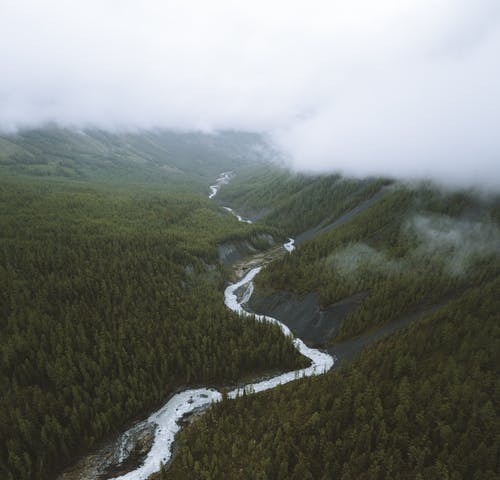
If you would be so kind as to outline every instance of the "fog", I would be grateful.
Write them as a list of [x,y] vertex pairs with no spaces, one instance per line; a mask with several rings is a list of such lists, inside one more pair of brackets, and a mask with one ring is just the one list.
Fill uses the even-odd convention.
[[364,243],[354,243],[344,248],[329,256],[326,261],[326,265],[335,270],[340,275],[347,278],[361,276],[366,271],[390,274],[401,272],[407,267],[402,261],[391,259],[385,252],[376,249]]
[[0,0],[0,130],[4,132],[42,126],[48,122],[77,128],[94,127],[116,130],[162,128],[211,132],[228,129],[262,132],[281,150],[292,168],[310,171],[336,171],[359,176],[378,174],[407,178],[430,178],[453,185],[477,185],[496,190],[500,188],[500,5],[498,0],[434,0],[252,1],[143,0],[67,2],[60,0]]
[[442,215],[412,215],[402,224],[402,236],[414,244],[406,256],[398,259],[393,258],[383,250],[378,250],[364,243],[354,243],[340,249],[326,258],[325,265],[335,270],[337,274],[347,279],[354,279],[362,277],[368,272],[387,275],[419,270],[422,266],[431,263],[436,274],[440,269],[445,273],[453,277],[458,277],[466,275],[469,269],[479,262],[500,256],[500,231],[495,224],[486,220],[481,221],[464,218],[457,219]]
[[419,244],[416,250],[411,253],[417,257],[427,258],[431,255],[440,255],[446,266],[449,273],[456,276],[465,274],[470,266],[476,261],[490,257],[500,255],[500,232],[495,224],[467,219],[454,219],[446,216],[438,215],[429,216],[415,215],[406,226],[417,235]]

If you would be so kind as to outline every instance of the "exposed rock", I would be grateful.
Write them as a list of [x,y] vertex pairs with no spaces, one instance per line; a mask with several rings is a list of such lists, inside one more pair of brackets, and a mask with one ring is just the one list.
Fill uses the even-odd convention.
[[346,298],[324,309],[320,308],[318,299],[319,295],[316,291],[301,297],[289,292],[276,292],[269,295],[265,295],[257,291],[252,296],[249,302],[250,308],[256,313],[269,315],[284,323],[291,329],[293,333],[307,343],[313,345],[325,345],[334,338],[343,319],[351,312],[355,310],[366,295],[366,293],[359,293]]
[[57,480],[105,480],[128,472],[135,469],[141,464],[148,453],[153,443],[156,425],[144,421],[137,424],[113,440],[109,441],[96,451],[84,457],[74,466],[60,475]]
[[223,263],[228,265],[240,260],[244,257],[249,254],[255,253],[256,249],[247,241],[243,241],[239,242],[236,242],[220,244],[217,248],[218,252],[219,260]]
[[295,244],[300,245],[305,241],[321,233],[327,232],[350,220],[355,216],[367,209],[369,207],[383,195],[393,187],[391,185],[383,187],[371,197],[363,201],[358,205],[349,211],[344,213],[333,221],[325,225],[323,222],[316,226],[298,235],[295,239]]
[[[273,237],[269,234],[262,233],[257,235],[256,235],[249,240],[245,240],[228,242],[218,245],[218,254],[220,262],[230,265],[256,253],[262,250],[262,245],[265,248],[271,247],[275,243]],[[258,249],[255,245],[259,245]]]

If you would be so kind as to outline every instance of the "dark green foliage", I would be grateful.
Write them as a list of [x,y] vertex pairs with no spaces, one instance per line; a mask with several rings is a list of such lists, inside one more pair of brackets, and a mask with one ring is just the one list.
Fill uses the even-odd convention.
[[[351,181],[334,176],[298,176],[274,167],[249,167],[258,138],[229,132],[219,137],[165,133],[110,134],[92,131],[81,134],[54,129],[0,138],[0,351],[0,479],[43,479],[111,432],[160,405],[179,385],[226,385],[263,371],[297,368],[305,363],[276,327],[236,318],[223,307],[222,298],[224,272],[218,263],[216,244],[244,240],[262,249],[262,233],[297,234],[315,227],[314,234],[341,217],[343,222],[303,243],[296,252],[270,265],[256,279],[260,290],[319,291],[323,307],[356,292],[367,292],[363,303],[343,323],[339,337],[356,335],[431,303],[453,303],[394,337],[369,347],[353,365],[317,378],[301,380],[266,393],[222,402],[181,435],[182,446],[167,478],[330,479],[415,478],[488,479],[499,478],[499,295],[498,198],[479,199],[469,192],[439,192],[431,185],[401,187],[384,180]],[[238,166],[238,174],[214,199],[248,216],[261,215],[260,225],[242,224],[201,195],[219,172]],[[437,227],[437,233],[471,230],[467,246],[446,242],[436,246],[422,231]]]
[[357,479],[497,479],[500,474],[500,401],[500,295],[500,281],[496,280],[478,289],[472,289],[448,306],[391,338],[368,347],[352,365],[319,377],[306,379],[266,392],[217,405],[180,435],[182,446],[166,475],[157,475],[157,479]]
[[289,340],[283,337],[279,328],[247,319],[243,321],[228,311],[222,303],[223,278],[216,254],[216,244],[229,238],[251,238],[263,228],[240,223],[205,198],[186,194],[173,194],[151,189],[99,187],[88,184],[10,181],[0,183],[0,476],[4,480],[41,479],[132,419],[148,413],[181,385],[232,384],[241,378],[267,370],[292,369],[305,364]]
[[376,179],[362,180],[346,179],[336,175],[326,175],[318,176],[299,174],[292,174],[289,170],[268,166],[257,168],[253,166],[242,170],[231,182],[220,191],[217,201],[233,205],[239,212],[244,212],[249,216],[258,215],[261,222],[279,228],[288,235],[295,235],[320,225],[326,225],[343,213],[348,211],[364,200],[371,197],[389,182],[385,180]]
[[299,247],[296,252],[268,266],[257,279],[257,288],[261,290],[290,290],[300,294],[318,290],[321,304],[325,307],[358,292],[368,292],[361,306],[345,319],[336,340],[357,335],[375,326],[389,322],[426,304],[438,303],[472,285],[478,285],[487,279],[495,278],[500,272],[500,234],[497,227],[489,221],[495,211],[491,204],[484,203],[468,193],[442,193],[430,187],[422,186],[418,188],[393,187],[389,189],[376,201],[344,223],[327,232],[316,236]]

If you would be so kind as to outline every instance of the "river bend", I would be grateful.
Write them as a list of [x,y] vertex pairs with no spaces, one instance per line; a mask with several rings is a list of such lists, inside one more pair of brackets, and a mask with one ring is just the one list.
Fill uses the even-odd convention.
[[[220,392],[212,388],[196,388],[183,391],[172,396],[164,406],[149,416],[147,422],[156,425],[154,441],[150,450],[142,465],[137,469],[115,478],[122,480],[145,480],[152,474],[159,470],[161,463],[166,463],[170,460],[172,452],[172,445],[176,434],[180,428],[178,421],[185,415],[208,406],[213,402],[221,401],[222,396]],[[299,352],[311,360],[310,367],[277,375],[271,378],[247,384],[243,387],[236,388],[228,392],[228,398],[235,398],[244,391],[248,394],[264,391],[303,377],[321,374],[331,369],[334,363],[334,358],[328,353],[306,346],[303,341],[295,337],[292,342]],[[246,310],[244,306],[253,293],[253,280],[263,267],[258,266],[248,271],[240,280],[226,287],[224,294],[225,305],[231,310],[239,314],[242,318],[254,314]],[[232,172],[223,172],[210,188],[209,198],[213,198],[218,192],[221,186],[228,183]],[[289,328],[284,324],[272,317],[264,315],[254,315],[258,320],[278,324],[284,335],[293,336]],[[294,240],[290,238],[282,247],[290,253],[295,249]],[[240,222],[252,223],[240,216],[230,208],[225,208],[237,217]],[[236,292],[242,290],[246,293],[239,297]],[[127,432],[122,435],[126,436]]]

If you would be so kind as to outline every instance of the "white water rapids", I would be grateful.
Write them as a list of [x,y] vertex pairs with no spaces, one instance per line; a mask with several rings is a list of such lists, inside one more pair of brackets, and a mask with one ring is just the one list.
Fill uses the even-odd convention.
[[235,212],[232,208],[224,206],[222,208],[228,211],[234,215],[240,222],[251,224],[252,222],[251,220],[247,219],[245,219]]
[[[145,480],[160,469],[160,465],[169,461],[173,442],[176,434],[180,428],[178,421],[185,415],[195,410],[221,400],[222,396],[220,392],[212,388],[189,389],[174,395],[162,408],[150,415],[147,421],[157,425],[153,444],[144,462],[139,468],[124,475],[114,478],[125,480]],[[334,363],[333,357],[327,353],[306,346],[302,340],[294,338],[293,343],[299,352],[311,360],[311,365],[303,369],[281,374],[268,379],[248,384],[241,388],[236,388],[227,393],[229,398],[235,398],[245,391],[247,394],[261,392],[303,377],[322,374],[330,369]],[[224,294],[225,305],[231,310],[239,314],[242,318],[253,314],[245,310],[243,306],[249,299],[253,292],[253,280],[263,267],[256,267],[247,272],[242,279],[226,288]],[[274,323],[279,325],[284,335],[293,336],[289,328],[275,318],[263,315],[254,315],[259,320]],[[211,192],[208,198],[213,198],[221,186],[229,181],[230,172],[224,172],[217,180],[216,184],[210,187]],[[282,246],[290,253],[295,248],[293,238]],[[247,285],[245,293],[241,299],[236,295],[236,291]],[[239,221],[244,221],[238,216]]]
[[217,193],[221,187],[222,185],[227,184],[230,180],[232,172],[231,171],[227,171],[220,174],[220,176],[216,179],[216,183],[213,185],[209,186],[210,192],[208,196],[211,200]]
[[290,254],[296,247],[295,246],[295,241],[293,238],[289,238],[288,242],[284,243],[283,246]]

